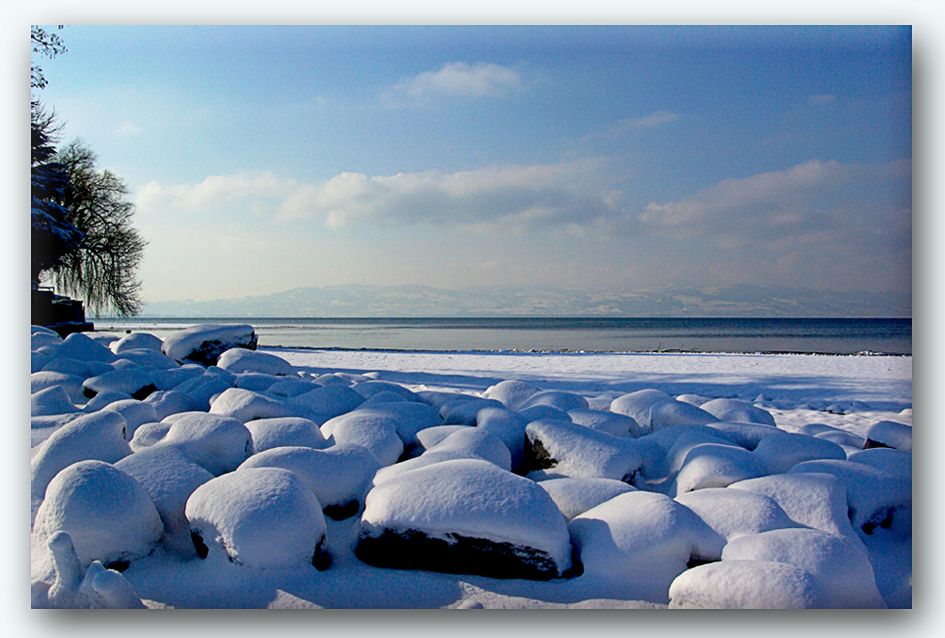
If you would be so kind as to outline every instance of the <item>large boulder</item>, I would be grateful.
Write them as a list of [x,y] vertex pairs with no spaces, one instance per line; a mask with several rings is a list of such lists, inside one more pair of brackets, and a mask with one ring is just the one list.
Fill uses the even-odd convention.
[[80,565],[87,566],[95,559],[108,566],[124,569],[130,561],[148,555],[161,539],[163,528],[160,517],[149,496],[142,486],[131,477],[105,462],[90,460],[72,464],[59,473],[49,484],[45,500],[38,510],[31,538],[31,549],[34,577],[48,577],[53,568],[47,542],[56,532],[64,531],[71,537]]
[[707,443],[694,447],[688,452],[681,468],[670,486],[670,496],[677,496],[687,492],[714,487],[725,487],[732,483],[764,475],[764,467],[753,457],[752,453],[739,446]]
[[215,476],[233,471],[253,453],[252,438],[248,429],[236,418],[200,412],[188,412],[169,416],[161,425],[170,424],[163,437],[157,440],[177,445],[189,459],[202,467]]
[[312,420],[300,417],[279,417],[275,418],[257,419],[244,423],[252,435],[253,447],[256,454],[274,448],[288,446],[308,447],[315,449],[323,449],[328,447],[329,443],[322,434],[317,424]]
[[666,393],[656,389],[644,389],[617,397],[611,403],[609,408],[611,412],[625,415],[634,419],[647,434],[649,430],[649,412],[653,405],[661,402],[673,400],[673,397]]
[[540,388],[525,382],[512,379],[514,380],[504,380],[488,388],[483,394],[485,398],[497,400],[504,404],[509,410],[515,410],[519,408],[522,403],[532,396],[540,392]]
[[283,359],[275,355],[248,349],[241,347],[225,350],[218,358],[216,365],[220,368],[235,374],[250,372],[269,374],[277,376],[285,376],[296,377],[296,372],[293,366]]
[[215,364],[221,354],[232,348],[256,349],[258,338],[252,325],[238,324],[199,324],[171,334],[162,343],[162,353],[181,363],[198,363],[209,366]]
[[890,421],[881,421],[871,426],[867,432],[866,448],[883,447],[888,447],[911,453],[912,451],[912,427],[901,423]]
[[86,379],[83,383],[83,393],[87,398],[91,398],[102,392],[109,391],[121,392],[130,396],[135,399],[141,400],[157,390],[153,378],[148,370],[138,368],[115,369],[102,375]]
[[579,409],[568,410],[569,418],[577,424],[620,437],[628,437],[637,438],[643,435],[644,431],[633,418],[625,415],[607,411],[590,409]]
[[310,564],[321,570],[327,568],[331,558],[327,551],[326,526],[319,501],[311,490],[292,472],[281,468],[256,467],[214,478],[198,487],[187,500],[185,510],[196,552],[203,559],[212,553],[216,556],[224,556],[232,563],[258,568],[293,567]]
[[228,388],[211,400],[209,413],[233,417],[244,423],[257,419],[268,418],[276,418],[292,416],[299,416],[302,410],[289,404],[285,401],[277,400],[263,394],[239,388]]
[[325,438],[337,444],[356,444],[364,447],[374,454],[383,466],[391,465],[397,462],[404,450],[403,443],[397,433],[396,422],[392,417],[381,414],[364,413],[356,411],[333,418],[321,426],[321,431]]
[[452,460],[438,463],[399,475],[373,488],[367,495],[356,553],[360,559],[374,566],[401,569],[419,569],[449,573],[474,574],[497,578],[518,578],[545,580],[563,576],[571,566],[571,548],[565,520],[550,496],[535,483],[480,460]]
[[743,490],[723,488],[708,488],[681,494],[674,499],[689,508],[711,527],[728,541],[744,536],[756,534],[776,529],[799,527],[778,504],[775,500],[762,494]]
[[135,332],[127,335],[113,342],[109,346],[110,350],[116,355],[120,355],[127,351],[145,349],[154,351],[160,353],[162,348],[163,341],[159,338],[149,333],[139,332]]

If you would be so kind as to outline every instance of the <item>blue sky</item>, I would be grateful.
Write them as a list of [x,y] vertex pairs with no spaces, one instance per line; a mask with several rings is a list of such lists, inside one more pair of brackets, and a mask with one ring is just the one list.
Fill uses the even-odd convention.
[[912,31],[907,27],[273,27],[67,26],[59,32],[69,52],[41,64],[50,85],[35,94],[64,121],[64,142],[81,136],[99,156],[100,166],[123,176],[137,205],[135,224],[149,243],[141,272],[145,300],[230,298],[278,292],[296,287],[347,284],[422,284],[452,288],[482,285],[538,285],[630,291],[681,285],[777,284],[836,290],[912,290]]

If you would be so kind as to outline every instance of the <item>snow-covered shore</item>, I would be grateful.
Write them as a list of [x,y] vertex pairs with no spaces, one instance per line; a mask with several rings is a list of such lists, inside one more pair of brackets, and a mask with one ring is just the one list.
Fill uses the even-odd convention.
[[[257,356],[227,355],[210,368],[168,360],[168,341],[79,336],[68,347],[51,336],[34,336],[33,476],[48,475],[34,492],[33,595],[33,606],[45,606],[56,577],[46,546],[65,522],[40,505],[66,480],[56,475],[77,460],[69,456],[79,445],[119,451],[105,461],[141,480],[155,500],[152,458],[190,470],[195,486],[177,494],[182,524],[200,532],[210,547],[204,560],[169,543],[168,498],[160,508],[164,538],[146,540],[120,577],[148,607],[186,608],[606,608],[688,606],[911,607],[911,452],[886,448],[864,455],[865,441],[878,422],[912,427],[912,357],[792,355],[449,353],[260,349]],[[278,540],[226,541],[228,520],[243,515],[212,500],[255,497],[245,480],[187,500],[196,487],[268,465],[286,467],[289,447],[262,450],[264,424],[276,442],[309,448],[310,463],[327,463],[325,454],[344,445],[368,447],[378,466],[365,465],[367,501],[359,501],[357,516],[316,516],[329,566],[323,569],[287,558],[256,567]],[[381,565],[358,547],[365,538],[407,520],[430,533],[525,543],[556,557],[555,578],[492,577],[463,570],[404,569]],[[444,491],[454,495],[479,479],[500,486],[530,512],[482,503],[479,517],[494,517],[493,534],[475,531],[471,513],[438,503],[436,489],[418,509],[412,495],[419,476],[442,481],[444,475],[469,477]],[[245,435],[248,458],[226,467],[218,447],[210,455],[194,428],[218,428],[225,419],[230,439]],[[550,503],[567,512],[564,537],[527,519]],[[119,414],[126,434],[103,445],[102,425],[83,429],[81,419],[102,419],[105,413]],[[662,409],[632,412],[641,391],[660,392]],[[313,474],[292,468],[322,501],[331,498]],[[538,447],[553,458],[540,470],[527,464]],[[747,591],[719,592],[719,579],[737,578]],[[54,448],[70,427],[77,431],[57,461]],[[302,445],[298,429],[305,418],[317,425]],[[897,497],[854,488],[866,479]],[[132,398],[147,377],[154,386],[145,397]],[[807,494],[815,504],[803,511],[791,502]],[[201,410],[214,416],[208,422],[179,414]],[[294,495],[296,479],[272,473]],[[111,477],[109,469],[88,465],[87,473]],[[774,547],[822,547],[818,552],[778,550]],[[736,525],[724,513],[734,508],[743,515]],[[527,487],[555,479],[541,492]],[[644,572],[648,586],[632,584]],[[336,473],[354,481],[354,470]],[[574,558],[559,553],[562,541]],[[837,497],[846,499],[839,519]],[[216,552],[214,533],[224,539]]]

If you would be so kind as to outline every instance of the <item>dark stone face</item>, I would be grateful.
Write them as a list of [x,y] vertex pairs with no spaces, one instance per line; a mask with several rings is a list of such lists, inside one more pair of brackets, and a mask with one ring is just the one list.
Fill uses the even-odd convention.
[[338,521],[346,519],[357,514],[360,509],[361,503],[357,499],[340,504],[329,505],[323,508],[323,513],[332,519]]
[[198,532],[194,530],[191,530],[191,539],[197,554],[200,559],[204,559],[208,556],[209,549]]
[[533,439],[527,435],[524,441],[523,458],[520,471],[523,475],[533,471],[550,469],[554,467],[558,464],[558,460],[552,457],[543,445],[540,439]]
[[415,569],[454,574],[467,574],[506,579],[548,580],[562,576],[551,556],[544,552],[530,547],[449,533],[443,538],[432,537],[419,530],[396,530],[385,529],[380,536],[361,535],[355,553],[361,561],[376,567],[403,569]]

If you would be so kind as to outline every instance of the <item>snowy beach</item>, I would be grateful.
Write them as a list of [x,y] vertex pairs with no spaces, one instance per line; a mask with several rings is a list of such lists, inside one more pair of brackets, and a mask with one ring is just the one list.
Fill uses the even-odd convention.
[[[253,351],[233,326],[209,335],[226,346],[200,363],[193,330],[160,340],[145,333],[72,335],[65,340],[34,327],[32,338],[32,603],[34,607],[271,608],[409,608],[912,607],[912,357],[866,356],[627,353],[389,352],[261,347]],[[101,498],[104,489],[128,499],[120,517]]]

